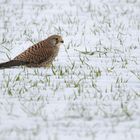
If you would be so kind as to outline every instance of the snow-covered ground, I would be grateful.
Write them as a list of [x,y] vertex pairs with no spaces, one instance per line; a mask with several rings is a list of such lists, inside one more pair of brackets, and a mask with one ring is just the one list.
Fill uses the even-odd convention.
[[66,42],[62,46],[59,55],[54,63],[54,67],[49,69],[39,68],[30,68],[22,67],[10,69],[0,70],[0,140],[72,140],[133,140],[140,140],[140,0],[0,0],[0,62],[4,62],[20,53],[27,48],[32,45],[33,42],[37,42],[53,34],[61,34]]

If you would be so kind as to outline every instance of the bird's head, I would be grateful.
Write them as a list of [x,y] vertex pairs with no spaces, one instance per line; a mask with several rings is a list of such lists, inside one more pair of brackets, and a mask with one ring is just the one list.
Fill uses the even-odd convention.
[[60,47],[61,44],[64,43],[64,42],[61,36],[59,35],[53,35],[49,37],[48,36],[47,40],[51,46],[52,45],[54,47]]

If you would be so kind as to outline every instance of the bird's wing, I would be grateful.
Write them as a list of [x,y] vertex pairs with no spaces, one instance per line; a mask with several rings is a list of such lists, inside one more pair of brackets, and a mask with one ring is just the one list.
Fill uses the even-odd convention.
[[45,47],[37,44],[35,45],[34,45],[22,53],[13,59],[15,60],[19,60],[25,62],[37,64],[44,62],[50,60],[48,59],[52,56],[53,52],[53,49],[50,47]]

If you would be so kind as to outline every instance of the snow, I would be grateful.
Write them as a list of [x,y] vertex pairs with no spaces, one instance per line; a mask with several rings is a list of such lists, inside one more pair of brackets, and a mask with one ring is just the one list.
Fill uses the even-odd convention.
[[54,67],[49,69],[45,68],[32,68],[22,67],[0,70],[0,139],[9,140],[29,139],[40,140],[61,140],[65,139],[82,140],[126,140],[139,140],[140,136],[140,120],[139,116],[140,112],[140,56],[140,24],[140,1],[138,0],[59,0],[17,0],[0,0],[0,63],[13,58],[33,44],[31,42],[37,42],[53,34],[60,34],[64,39],[65,44],[61,46],[59,54],[54,63]]

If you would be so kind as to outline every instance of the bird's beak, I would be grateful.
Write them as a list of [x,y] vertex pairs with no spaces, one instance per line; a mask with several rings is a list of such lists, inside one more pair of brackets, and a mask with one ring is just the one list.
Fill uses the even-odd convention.
[[63,39],[61,42],[62,43],[64,43]]

